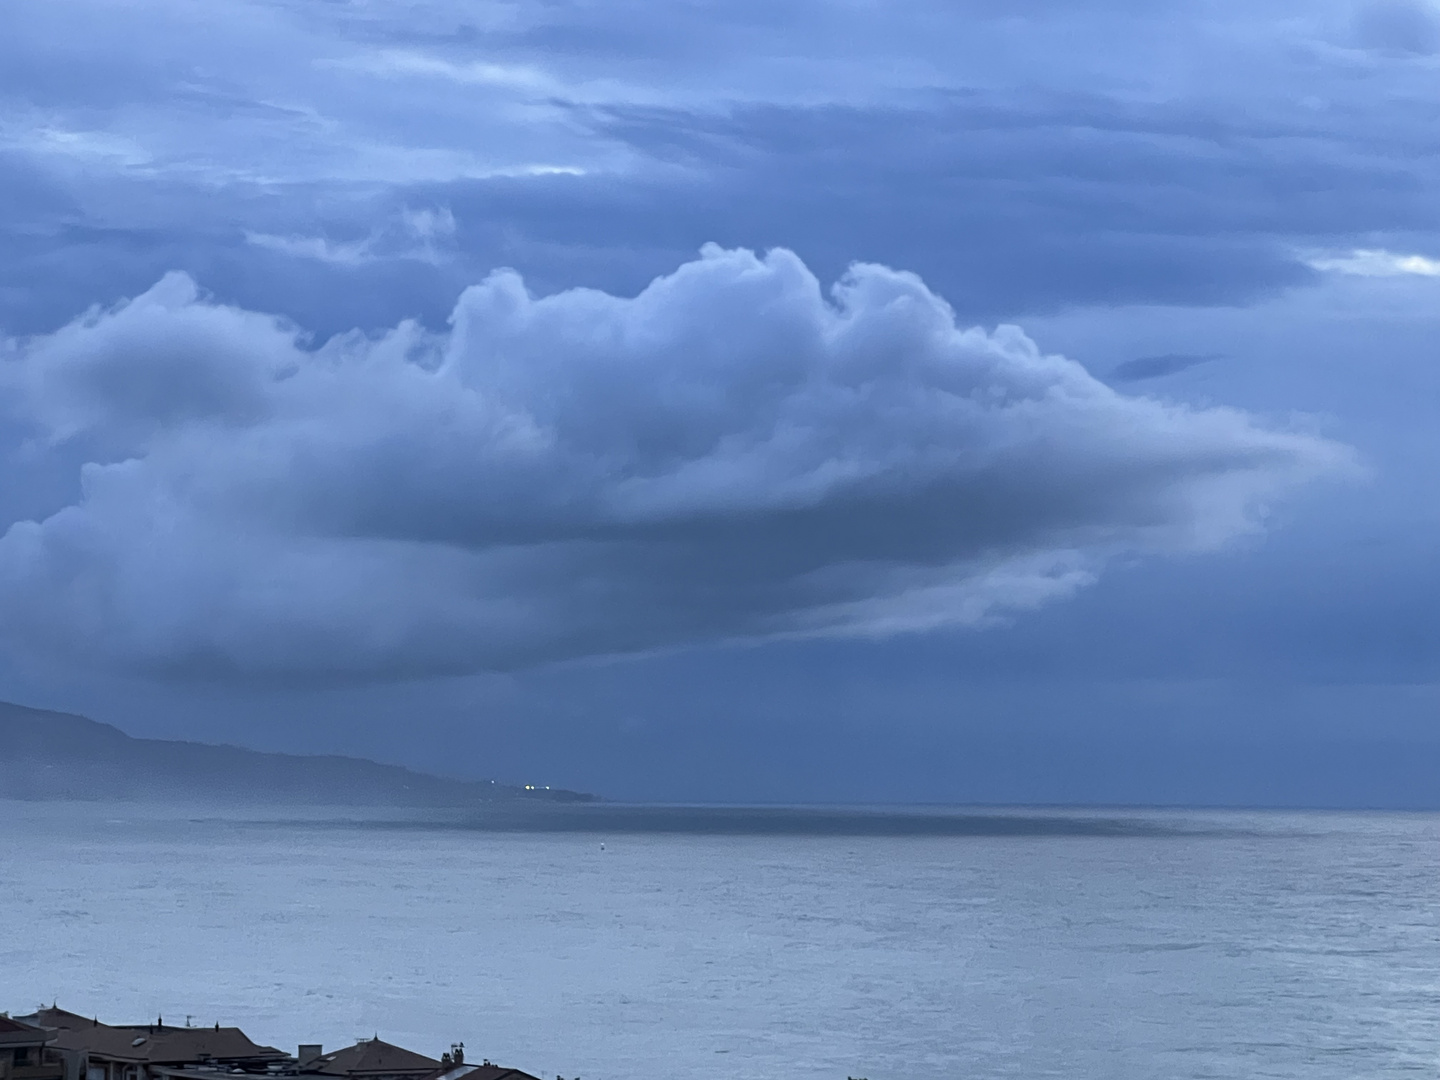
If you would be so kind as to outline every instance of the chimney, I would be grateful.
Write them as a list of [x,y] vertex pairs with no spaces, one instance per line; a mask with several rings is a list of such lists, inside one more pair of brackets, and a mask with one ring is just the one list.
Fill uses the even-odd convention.
[[302,1044],[298,1046],[297,1064],[302,1069],[323,1055],[323,1044]]

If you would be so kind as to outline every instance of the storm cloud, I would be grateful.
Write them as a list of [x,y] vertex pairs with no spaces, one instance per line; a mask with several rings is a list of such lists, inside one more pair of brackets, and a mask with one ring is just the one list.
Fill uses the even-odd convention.
[[1187,407],[1118,393],[1069,360],[1045,353],[1018,328],[966,329],[916,275],[857,264],[828,293],[795,254],[712,248],[629,299],[581,288],[537,298],[514,271],[497,271],[462,294],[442,334],[407,321],[381,334],[344,333],[317,345],[287,320],[215,302],[184,274],[170,274],[143,295],[11,346],[3,378],[37,441],[87,450],[78,497],[49,516],[13,523],[0,541],[0,630],[14,645],[156,672],[286,678],[379,678],[511,668],[561,658],[640,652],[691,643],[834,634],[878,635],[950,625],[977,625],[1072,594],[1116,554],[1207,551],[1262,528],[1268,505],[1298,483],[1354,468],[1348,449],[1308,431],[1279,428],[1235,409]]

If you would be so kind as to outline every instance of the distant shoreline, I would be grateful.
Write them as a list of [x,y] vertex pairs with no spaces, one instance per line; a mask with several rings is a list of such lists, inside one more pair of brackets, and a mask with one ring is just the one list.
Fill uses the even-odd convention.
[[451,779],[359,758],[336,755],[301,755],[256,751],[235,746],[131,737],[116,727],[81,716],[0,702],[0,797],[28,801],[52,800],[204,803],[461,808],[509,802],[534,804],[594,802],[598,796],[543,784]]

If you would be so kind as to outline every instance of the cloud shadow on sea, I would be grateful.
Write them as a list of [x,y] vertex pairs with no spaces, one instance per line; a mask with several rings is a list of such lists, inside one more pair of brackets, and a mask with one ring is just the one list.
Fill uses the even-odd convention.
[[903,837],[1158,837],[1236,832],[1234,828],[1218,828],[1211,822],[1160,818],[1128,812],[1107,813],[1016,809],[984,810],[938,807],[687,806],[683,805],[589,804],[550,806],[503,806],[451,815],[427,815],[402,818],[357,818],[304,821],[304,826],[409,831],[454,831],[620,835],[666,834],[702,836]]

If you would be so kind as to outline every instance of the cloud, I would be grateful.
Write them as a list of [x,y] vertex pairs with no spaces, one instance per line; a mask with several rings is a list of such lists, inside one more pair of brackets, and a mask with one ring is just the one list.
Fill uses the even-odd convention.
[[1440,261],[1419,255],[1403,255],[1381,249],[1356,249],[1345,255],[1314,256],[1306,261],[1314,269],[1368,277],[1386,277],[1412,275],[1432,277],[1440,275]]
[[[0,325],[11,332],[46,327],[92,300],[136,294],[168,268],[184,268],[238,304],[286,314],[310,327],[381,326],[433,311],[387,277],[362,243],[402,203],[452,204],[463,223],[456,245],[465,267],[439,296],[497,265],[514,265],[548,290],[582,282],[628,292],[707,241],[790,246],[829,278],[854,257],[915,269],[974,320],[1014,319],[1085,304],[1247,304],[1316,278],[1295,251],[1426,245],[1439,227],[1429,67],[1350,48],[1353,2],[1298,11],[1292,3],[1093,5],[916,2],[895,8],[812,2],[710,6],[525,1],[488,7],[398,4],[227,4],[199,16],[185,5],[13,0],[15,30],[0,45]],[[35,212],[13,188],[38,172],[69,205]],[[292,288],[283,261],[310,275]],[[1194,73],[1229,71],[1223,87]]]
[[246,232],[247,243],[288,257],[313,260],[341,267],[356,267],[386,259],[402,259],[435,264],[448,255],[444,249],[453,244],[456,228],[455,218],[448,207],[411,209],[407,207],[402,210],[395,221],[385,227],[373,229],[362,240],[336,241],[324,236],[277,235],[263,232]]
[[293,258],[311,259],[338,266],[358,266],[372,261],[377,257],[373,253],[373,235],[362,240],[350,241],[335,241],[326,237],[312,236],[286,236],[255,232],[246,232],[246,240],[249,244]]
[[564,94],[566,89],[555,80],[536,68],[479,62],[455,63],[444,58],[406,50],[385,50],[380,52],[355,56],[341,60],[317,61],[320,66],[361,72],[382,77],[427,77],[444,79],[464,84],[492,85],[534,93],[546,97]]
[[0,123],[0,149],[33,153],[40,158],[55,156],[103,163],[122,169],[130,169],[151,164],[152,159],[148,152],[134,140],[104,132],[66,129],[48,126],[39,118],[31,116],[21,121],[11,118]]
[[1216,354],[1164,354],[1133,359],[1117,364],[1111,374],[1112,379],[1123,382],[1144,380],[1174,374],[1200,364],[1207,363],[1219,358]]
[[1044,354],[1018,328],[958,329],[951,309],[913,274],[857,264],[827,295],[796,255],[712,248],[630,299],[582,288],[537,298],[508,270],[464,291],[443,334],[406,322],[380,335],[342,334],[315,348],[285,320],[212,302],[184,275],[171,275],[136,299],[15,345],[4,371],[12,392],[49,438],[105,447],[83,471],[80,498],[44,519],[15,522],[0,540],[0,634],[12,645],[153,672],[283,678],[378,678],[507,668],[562,658],[646,651],[697,642],[824,634],[874,635],[986,621],[1060,598],[1089,583],[1113,554],[1206,551],[1261,528],[1268,505],[1297,483],[1352,468],[1349,450],[1308,432],[1270,428],[1237,409],[1193,409],[1117,393],[1065,358]]
[[1440,16],[1432,5],[1421,0],[1373,0],[1358,7],[1354,18],[1353,31],[1356,43],[1363,47],[1391,53],[1419,55],[1431,55],[1440,50]]

